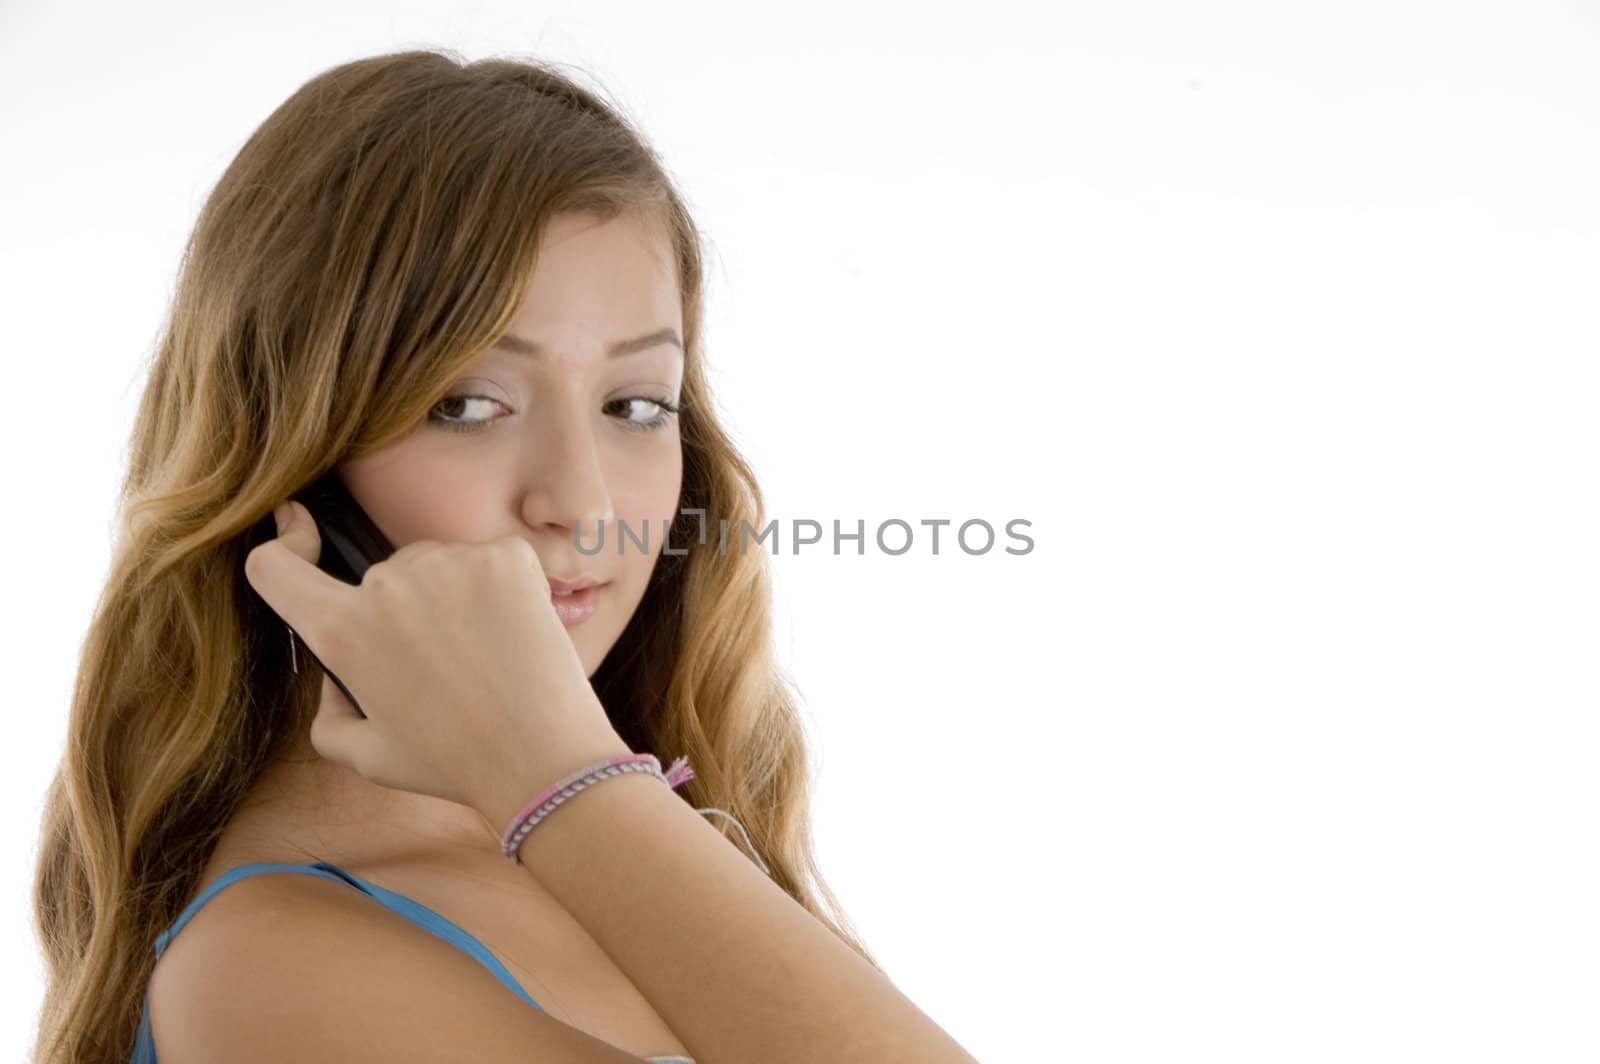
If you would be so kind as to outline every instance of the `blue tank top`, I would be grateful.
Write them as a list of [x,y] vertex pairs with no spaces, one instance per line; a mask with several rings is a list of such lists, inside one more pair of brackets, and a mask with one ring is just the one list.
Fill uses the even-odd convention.
[[[158,936],[155,945],[156,959],[160,959],[170,941],[211,897],[232,883],[255,874],[280,871],[312,875],[349,884],[388,908],[471,956],[486,968],[503,984],[533,1007],[543,1009],[526,992],[495,956],[480,942],[457,925],[430,909],[404,896],[356,876],[329,862],[318,861],[310,864],[273,863],[267,862],[245,864],[228,870],[196,897],[179,916],[172,926]],[[149,995],[147,990],[130,1064],[158,1064],[149,1019]],[[696,1064],[690,1057],[668,1055],[643,1058],[656,1064]]]

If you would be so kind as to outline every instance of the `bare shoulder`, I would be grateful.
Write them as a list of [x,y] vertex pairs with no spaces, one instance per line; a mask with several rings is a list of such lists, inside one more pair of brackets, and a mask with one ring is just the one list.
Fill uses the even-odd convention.
[[297,873],[242,878],[210,898],[171,941],[151,977],[149,1005],[152,1032],[161,1064],[225,1060],[248,1064],[282,1061],[518,1063],[561,1061],[626,1064],[640,1059],[557,1020],[519,998],[475,960],[346,884]]

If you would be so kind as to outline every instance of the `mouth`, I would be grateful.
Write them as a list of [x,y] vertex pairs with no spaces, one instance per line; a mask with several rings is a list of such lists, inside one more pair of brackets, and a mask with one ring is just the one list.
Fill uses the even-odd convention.
[[570,590],[563,590],[552,587],[551,601],[559,618],[565,626],[570,627],[581,623],[589,618],[595,612],[601,592],[608,586],[608,581]]

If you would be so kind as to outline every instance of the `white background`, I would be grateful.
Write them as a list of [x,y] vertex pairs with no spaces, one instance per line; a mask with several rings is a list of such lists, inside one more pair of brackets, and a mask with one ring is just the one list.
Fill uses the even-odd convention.
[[0,8],[5,406],[4,802],[0,1057],[23,1059],[43,982],[27,911],[42,794],[60,752],[78,645],[104,575],[127,434],[183,243],[207,190],[254,127],[303,81],[338,62],[402,47],[445,45],[473,58],[518,51],[577,64],[615,95],[661,151],[712,241],[708,347],[718,396],[780,520],[1031,520],[1031,554],[950,550],[832,555],[831,545],[777,558],[780,647],[820,739],[818,830],[823,870],[902,990],[982,1061],[1593,1061],[1600,1052],[1600,862],[1597,858],[1597,319],[1600,253],[1600,8],[1581,2],[906,4],[419,3],[79,4],[11,1]]

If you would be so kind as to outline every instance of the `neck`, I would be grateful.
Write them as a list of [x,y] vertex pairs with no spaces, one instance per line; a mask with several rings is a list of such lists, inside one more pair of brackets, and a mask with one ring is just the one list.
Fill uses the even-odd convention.
[[491,827],[476,809],[448,800],[375,784],[354,770],[320,756],[305,735],[300,735],[287,751],[268,764],[236,816],[246,822],[245,829],[259,829],[278,839],[288,838],[357,860],[460,848],[498,853],[498,827]]

